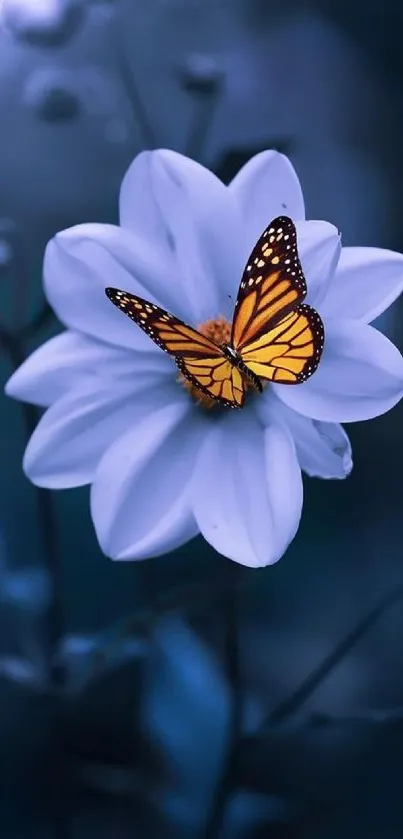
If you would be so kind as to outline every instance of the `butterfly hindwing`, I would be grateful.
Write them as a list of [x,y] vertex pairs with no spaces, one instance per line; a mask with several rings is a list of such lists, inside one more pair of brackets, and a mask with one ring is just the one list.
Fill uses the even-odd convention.
[[242,276],[235,307],[232,329],[232,344],[238,352],[246,345],[260,336],[304,300],[307,290],[306,282],[302,270],[297,251],[297,239],[295,226],[290,218],[281,216],[273,220],[260,237],[250,256]]
[[184,376],[199,390],[211,398],[228,407],[243,407],[245,389],[240,373],[226,358],[221,348],[212,341],[168,312],[143,298],[115,288],[107,288],[106,293],[109,299],[122,311],[141,327],[160,348],[171,355]]
[[243,408],[245,396],[245,386],[244,381],[238,369],[228,360],[224,357],[220,358],[208,358],[198,359],[182,357],[175,360],[184,376],[190,380],[196,388],[203,392],[212,399],[218,401],[226,407]]
[[321,358],[324,342],[324,329],[322,321],[315,309],[305,304],[300,304],[273,327],[243,348],[241,356],[246,365],[260,378],[283,384],[301,384],[315,372]]

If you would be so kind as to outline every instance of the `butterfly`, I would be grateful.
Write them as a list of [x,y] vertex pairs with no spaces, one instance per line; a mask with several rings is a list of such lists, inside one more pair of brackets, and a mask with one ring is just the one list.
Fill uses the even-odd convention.
[[322,321],[316,310],[302,302],[308,291],[298,255],[296,229],[290,217],[281,216],[274,219],[264,231],[252,251],[242,276],[235,305],[229,343],[219,345],[170,313],[145,299],[116,288],[106,288],[106,294],[113,303],[147,333],[158,346],[173,357],[182,374],[197,388],[210,398],[228,407],[239,408],[244,407],[246,390],[250,386],[261,393],[263,380],[281,384],[300,384],[315,372],[320,360],[324,344],[324,329]]

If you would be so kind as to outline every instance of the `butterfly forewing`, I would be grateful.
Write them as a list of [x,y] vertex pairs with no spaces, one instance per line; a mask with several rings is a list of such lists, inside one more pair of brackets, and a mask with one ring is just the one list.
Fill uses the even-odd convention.
[[235,307],[232,329],[232,344],[238,351],[265,332],[303,301],[307,291],[306,283],[298,256],[296,230],[291,218],[282,216],[273,220],[260,237],[249,258],[242,277]]
[[300,384],[315,372],[320,360],[324,344],[324,329],[322,321],[316,310],[305,304],[300,304],[273,327],[243,348],[241,356],[246,365],[260,378],[283,384]]
[[242,407],[244,400],[244,385],[240,373],[226,358],[221,348],[212,341],[170,313],[143,298],[115,288],[106,288],[106,295],[116,306],[136,323],[162,349],[171,355],[184,376],[199,390],[211,398],[228,407]]
[[223,357],[222,350],[216,344],[188,325],[170,313],[143,298],[115,288],[106,288],[106,294],[110,300],[148,334],[151,339],[161,348],[175,357],[183,355],[197,358],[204,357],[208,354],[213,357]]

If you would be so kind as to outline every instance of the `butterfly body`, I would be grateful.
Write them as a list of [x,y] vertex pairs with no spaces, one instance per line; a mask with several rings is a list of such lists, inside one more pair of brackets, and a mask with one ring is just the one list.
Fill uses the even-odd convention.
[[303,302],[307,292],[306,283],[298,257],[296,231],[293,221],[287,217],[277,217],[265,230],[253,249],[242,276],[234,311],[232,326],[225,322],[226,334],[218,340],[217,325],[223,322],[222,318],[196,329],[148,300],[117,288],[107,288],[106,293],[111,302],[135,322],[163,350],[172,356],[184,377],[211,402],[217,402],[227,407],[242,409],[249,384],[260,393],[263,389],[262,380],[285,385],[302,383],[315,372],[321,357],[324,341],[324,328],[320,317],[314,309]]
[[257,391],[261,393],[263,389],[260,379],[247,366],[243,361],[242,358],[231,344],[224,344],[226,343],[220,345],[225,356],[235,368],[237,368],[241,374]]

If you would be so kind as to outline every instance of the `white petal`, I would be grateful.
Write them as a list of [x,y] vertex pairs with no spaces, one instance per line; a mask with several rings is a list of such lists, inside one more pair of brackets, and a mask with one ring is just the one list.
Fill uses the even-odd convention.
[[246,411],[241,415],[231,416],[213,426],[198,457],[192,489],[192,505],[196,520],[204,537],[219,553],[244,565],[255,567],[271,564],[280,559],[297,531],[302,507],[302,481],[292,437],[286,426],[273,422],[264,431],[252,412]]
[[111,447],[100,462],[93,484],[91,496],[91,507],[93,520],[101,547],[105,554],[115,559],[126,560],[141,559],[168,552],[197,534],[198,529],[189,506],[189,484],[205,420],[197,408],[188,401],[165,405],[132,428]]
[[289,159],[275,150],[260,152],[244,165],[229,185],[229,191],[234,195],[241,209],[243,226],[243,240],[244,246],[243,261],[245,265],[251,251],[262,233],[271,220],[280,215],[286,215],[296,220],[305,218],[304,202],[301,187],[295,171]]
[[397,349],[387,338],[372,327],[359,321],[347,320],[343,322],[337,321],[326,321],[325,326],[325,345],[323,355],[317,370],[312,377],[302,384],[293,386],[273,385],[276,394],[284,403],[298,412],[315,419],[333,422],[350,422],[368,419],[384,413],[396,404],[403,395],[403,358]]
[[10,378],[5,387],[5,391],[8,396],[46,407],[52,404],[69,390],[80,385],[84,379],[111,379],[113,383],[125,377],[134,377],[147,376],[151,387],[151,376],[168,374],[172,373],[170,359],[164,353],[129,351],[71,331],[67,331],[47,341],[30,355]]
[[[351,446],[348,436],[341,425],[310,419],[289,408],[277,398],[273,404],[273,394],[272,393],[269,407],[286,423],[292,435],[295,445],[300,468],[309,476],[327,479],[343,479],[349,475],[353,467]],[[266,391],[258,401],[259,416],[264,423],[267,405],[268,391]]]
[[311,306],[318,306],[324,298],[337,266],[341,250],[341,241],[337,228],[333,225],[323,221],[305,221],[296,224],[298,252],[308,288],[307,301]]
[[188,402],[187,397],[174,380],[165,382],[157,387],[150,387],[149,381],[143,377],[139,381],[113,387],[108,383],[84,381],[80,387],[69,392],[48,409],[38,424],[27,446],[24,458],[24,470],[34,484],[54,489],[83,485],[91,482],[96,468],[106,449],[127,430],[157,409],[161,404],[184,400]]
[[112,286],[140,295],[169,309],[173,309],[182,318],[185,311],[176,277],[159,257],[158,253],[133,234],[119,227],[101,224],[82,224],[59,233],[47,245],[44,264],[44,284],[48,299],[61,322],[73,329],[120,346],[149,350],[152,345],[149,338],[114,306],[105,295],[105,287]]
[[159,185],[154,166],[152,162],[157,152],[143,151],[137,155],[127,170],[121,185],[119,199],[119,214],[121,226],[131,231],[154,247],[168,263],[174,264],[176,258],[174,244],[169,227],[169,219],[165,219],[159,202]]
[[368,322],[374,320],[390,306],[403,290],[403,255],[386,249],[363,247],[343,247],[336,273],[330,285],[322,307],[324,314],[334,318],[343,317],[355,318]]
[[127,173],[122,185],[120,210],[122,223],[146,238],[162,256],[174,254],[176,260],[177,282],[183,296],[191,323],[197,324],[220,313],[227,293],[234,294],[243,265],[240,244],[241,221],[237,206],[228,189],[215,175],[198,163],[176,152],[162,149],[152,152],[143,152],[137,157]]

